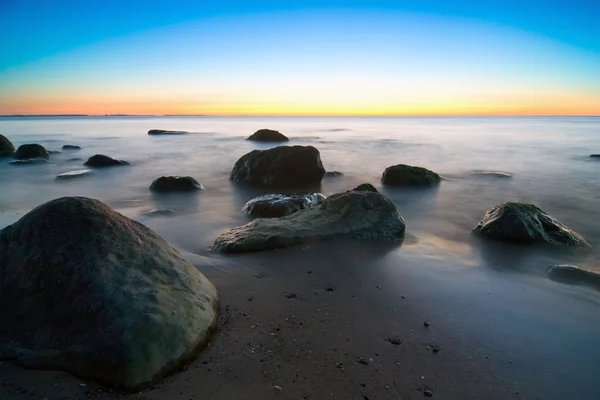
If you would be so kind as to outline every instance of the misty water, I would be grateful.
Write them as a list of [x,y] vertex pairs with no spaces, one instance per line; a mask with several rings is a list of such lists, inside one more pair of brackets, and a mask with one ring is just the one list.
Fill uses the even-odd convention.
[[[0,118],[0,131],[17,146],[26,143],[37,143],[60,153],[51,155],[48,164],[15,166],[0,158],[0,228],[12,223],[34,207],[54,198],[76,195],[99,199],[125,215],[145,223],[185,252],[209,256],[208,247],[221,232],[250,220],[239,211],[246,201],[265,191],[234,186],[227,177],[238,157],[254,149],[264,149],[273,146],[243,140],[259,128],[277,129],[290,138],[289,145],[313,145],[319,149],[326,170],[343,172],[344,177],[324,178],[319,189],[325,196],[348,189],[362,182],[371,182],[395,202],[407,225],[407,238],[395,252],[420,260],[441,260],[450,264],[532,274],[544,278],[547,266],[554,264],[575,264],[588,269],[600,270],[600,203],[598,199],[600,160],[591,159],[589,154],[600,153],[600,118],[553,118],[466,117],[404,118],[224,117],[138,117]],[[482,241],[470,233],[486,210],[505,201],[530,201],[587,238],[594,248],[582,249],[513,246]],[[380,186],[380,177],[386,167],[400,163],[427,167],[446,178],[437,189],[393,189]],[[148,189],[152,180],[165,175],[191,175],[208,189],[198,194],[154,195]],[[70,180],[54,180],[58,174],[85,168],[82,163],[93,154],[103,154],[131,162],[132,166],[98,169],[88,176]],[[190,135],[170,136],[148,136],[149,129],[188,130]],[[174,215],[148,216],[146,212],[155,209],[173,209]],[[476,174],[482,171],[507,172],[512,178]],[[80,145],[81,151],[60,151],[64,144]]]

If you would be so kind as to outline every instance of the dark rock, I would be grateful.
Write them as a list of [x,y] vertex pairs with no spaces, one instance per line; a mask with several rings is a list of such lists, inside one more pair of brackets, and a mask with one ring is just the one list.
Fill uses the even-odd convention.
[[142,215],[149,216],[168,216],[172,215],[176,212],[175,211],[171,209],[151,209],[153,210],[148,210],[141,212]]
[[10,162],[9,164],[14,165],[20,166],[21,165],[44,164],[49,163],[47,162],[49,161],[43,158],[30,158],[26,159],[18,159]]
[[247,140],[265,142],[284,142],[290,140],[286,136],[275,130],[265,129],[260,129],[253,134],[247,138]]
[[88,159],[84,164],[84,165],[92,167],[107,167],[114,166],[131,165],[128,161],[116,160],[110,157],[100,154],[96,154]]
[[99,201],[80,197],[66,197],[51,201],[34,209],[15,223],[0,231],[0,341],[0,359],[11,359],[26,367],[65,370],[83,379],[94,380],[112,387],[138,390],[179,369],[205,347],[216,329],[219,304],[217,292],[213,285],[173,247],[145,226],[118,213]]
[[38,144],[26,144],[19,146],[14,155],[16,159],[39,158],[49,159],[49,154],[47,150],[42,146]]
[[48,153],[51,154],[61,154],[61,151],[58,151],[48,150]]
[[62,148],[64,150],[80,150],[81,148],[80,146],[74,145],[63,145]]
[[0,157],[12,156],[15,151],[15,147],[14,146],[10,140],[4,136],[0,134]]
[[433,396],[433,392],[432,391],[428,389],[429,390],[425,390],[424,393],[424,395],[428,397],[432,397]]
[[355,188],[351,190],[358,191],[374,192],[378,192],[378,191],[372,184],[366,183],[364,183],[359,185]]
[[175,131],[167,130],[153,129],[149,131],[148,130],[148,135],[184,135],[189,133],[185,131]]
[[66,161],[68,162],[72,162],[81,161],[84,159],[80,158],[72,158],[68,160]]
[[386,168],[382,176],[381,180],[385,185],[396,186],[410,186],[433,187],[438,185],[441,179],[438,174],[425,168],[400,164]]
[[325,172],[317,149],[311,146],[281,146],[265,150],[255,150],[242,156],[235,164],[230,175],[231,180],[236,183],[269,188],[295,188],[318,185],[321,181]]
[[388,337],[387,341],[392,344],[396,345],[400,345],[402,343],[400,338],[398,336],[394,336],[389,338]]
[[216,239],[213,249],[219,252],[230,253],[259,251],[272,249],[321,240],[336,239],[351,239],[368,240],[372,239],[389,240],[398,240],[403,237],[405,228],[404,220],[397,210],[395,205],[391,200],[379,193],[369,192],[347,191],[343,193],[335,194],[325,199],[320,205],[302,210],[281,218],[273,219],[257,219],[245,225],[229,230]]
[[67,172],[57,175],[55,179],[60,180],[65,180],[78,178],[86,176],[91,174],[93,170],[87,169],[84,169],[80,170],[76,170]]
[[156,192],[186,192],[199,190],[203,190],[205,188],[193,178],[189,176],[163,176],[153,181],[150,186],[150,190]]
[[599,158],[600,160],[600,154],[594,154],[590,155],[590,158]]
[[242,212],[253,217],[262,218],[278,218],[306,208],[312,207],[321,203],[326,197],[319,193],[309,193],[307,194],[293,194],[289,195],[281,194],[270,194],[259,196],[247,202],[242,209]]
[[325,177],[339,177],[345,175],[341,172],[337,171],[328,171],[326,172],[325,173]]
[[588,242],[581,236],[556,220],[534,205],[523,203],[508,202],[500,204],[487,212],[473,231],[481,236],[502,241],[525,244],[545,242],[554,245],[583,246],[589,246]]
[[553,265],[548,268],[549,277],[553,280],[560,281],[566,283],[582,284],[592,286],[600,290],[600,272],[585,269],[572,265]]

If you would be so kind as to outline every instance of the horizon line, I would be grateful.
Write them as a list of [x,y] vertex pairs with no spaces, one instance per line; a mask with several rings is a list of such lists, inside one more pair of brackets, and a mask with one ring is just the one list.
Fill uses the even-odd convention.
[[585,115],[573,114],[558,114],[554,115],[544,114],[331,114],[327,115],[321,114],[126,114],[122,113],[114,114],[92,114],[70,113],[58,113],[56,114],[0,114],[0,118],[16,118],[39,117],[324,117],[328,118],[351,117],[600,117],[600,114]]

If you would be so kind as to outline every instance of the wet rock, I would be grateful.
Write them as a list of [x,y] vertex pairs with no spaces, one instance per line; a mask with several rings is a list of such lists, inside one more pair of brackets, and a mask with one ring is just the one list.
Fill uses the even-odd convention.
[[432,391],[428,389],[429,390],[425,390],[424,393],[424,395],[428,397],[432,397],[433,396],[433,392]]
[[217,292],[213,285],[173,247],[145,226],[118,213],[99,201],[80,197],[66,197],[51,201],[34,209],[15,223],[0,231],[0,293],[0,358],[13,359],[25,367],[66,370],[81,378],[97,381],[112,387],[138,390],[180,368],[203,349],[216,329],[219,304]]
[[44,164],[48,163],[48,160],[47,160],[43,158],[29,158],[27,159],[20,159],[11,161],[9,164],[19,166],[23,165]]
[[147,216],[168,216],[172,215],[176,212],[175,211],[171,209],[154,209],[150,210],[142,211],[141,214]]
[[379,193],[371,192],[348,191],[335,194],[325,199],[320,205],[302,210],[281,218],[273,219],[257,219],[243,226],[231,229],[223,234],[214,242],[213,249],[219,252],[229,253],[248,252],[274,249],[303,243],[333,239],[382,240],[398,240],[403,237],[405,229],[404,220],[397,210],[395,205],[391,200]]
[[281,146],[265,150],[255,150],[242,156],[235,164],[229,178],[235,183],[267,188],[295,188],[319,185],[325,172],[317,149],[311,146]]
[[600,290],[600,272],[585,269],[572,265],[554,265],[549,267],[547,271],[549,276],[551,279],[565,283],[581,284],[591,286]]
[[13,155],[15,151],[15,147],[14,146],[10,140],[4,136],[0,134],[0,157],[12,156]]
[[375,192],[379,192],[378,191],[372,184],[368,183],[363,183],[351,190],[358,191]]
[[337,171],[326,171],[325,173],[325,177],[331,177],[329,178],[335,177],[339,177],[345,175],[341,172]]
[[295,212],[301,210],[318,205],[325,199],[325,196],[319,193],[307,193],[305,194],[293,194],[289,195],[281,194],[270,194],[259,196],[247,202],[242,209],[245,214],[257,218],[278,218]]
[[252,141],[269,142],[285,142],[290,140],[278,131],[269,129],[260,129],[246,139]]
[[105,155],[97,154],[88,159],[84,164],[84,165],[92,167],[102,167],[119,166],[130,165],[130,163],[126,161],[118,160],[112,158]]
[[57,175],[55,179],[60,180],[65,180],[78,178],[86,176],[91,174],[93,170],[87,169],[84,169],[80,170],[76,170],[67,172]]
[[509,173],[496,171],[477,171],[472,173],[472,176],[477,177],[486,178],[486,177],[502,179],[512,179],[513,175]]
[[48,152],[50,155],[61,154],[61,151],[58,151],[48,150]]
[[591,153],[590,158],[595,158],[600,159],[600,154],[592,154]]
[[15,158],[18,159],[39,158],[48,159],[49,155],[48,151],[42,146],[38,144],[26,144],[19,146],[14,155]]
[[382,183],[386,185],[395,186],[429,187],[434,187],[438,185],[441,179],[438,174],[425,168],[414,166],[412,166],[401,164],[400,164],[386,168],[381,179]]
[[153,129],[148,131],[148,135],[184,135],[189,133],[185,131],[159,130],[161,129]]
[[189,176],[163,176],[153,181],[150,187],[151,191],[164,193],[171,192],[187,192],[200,190],[204,190],[204,187],[193,178]]
[[81,148],[80,146],[74,145],[63,145],[62,148],[62,150],[80,150]]
[[554,245],[581,246],[589,246],[588,242],[580,235],[556,220],[534,205],[525,203],[506,202],[501,204],[486,212],[482,219],[473,230],[476,234],[484,237],[501,241],[524,244],[537,243],[546,243]]

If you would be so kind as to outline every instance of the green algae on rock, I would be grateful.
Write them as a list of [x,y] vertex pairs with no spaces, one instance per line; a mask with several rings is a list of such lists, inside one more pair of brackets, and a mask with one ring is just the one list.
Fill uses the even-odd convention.
[[383,172],[381,180],[383,184],[393,186],[403,186],[426,187],[433,187],[438,185],[441,179],[439,175],[436,173],[423,167],[411,166],[403,164],[399,164],[394,166],[389,167]]

